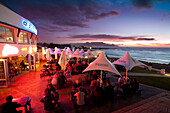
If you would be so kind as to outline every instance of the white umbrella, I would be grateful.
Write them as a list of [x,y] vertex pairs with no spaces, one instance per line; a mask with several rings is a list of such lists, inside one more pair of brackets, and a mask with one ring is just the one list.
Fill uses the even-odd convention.
[[71,55],[71,59],[73,57],[83,58],[83,57],[79,52],[77,48],[76,51]]
[[90,64],[83,72],[89,71],[92,70],[101,70],[101,79],[102,77],[102,70],[103,70],[107,71],[112,72],[118,75],[121,75],[117,70],[113,64],[112,66],[112,64],[106,57],[103,52],[102,52],[97,59]]
[[50,60],[50,55],[51,57],[49,49],[46,49],[46,56],[47,60]]
[[127,77],[127,71],[132,69],[133,67],[138,66],[142,66],[140,65],[147,66],[145,64],[137,60],[132,58],[128,52],[126,52],[126,54],[124,56],[117,60],[112,63],[112,64],[116,64],[124,66],[126,69],[126,79]]
[[59,59],[58,63],[61,67],[62,70],[65,70],[66,68],[66,66],[68,62],[67,63],[67,58],[65,52],[63,50]]

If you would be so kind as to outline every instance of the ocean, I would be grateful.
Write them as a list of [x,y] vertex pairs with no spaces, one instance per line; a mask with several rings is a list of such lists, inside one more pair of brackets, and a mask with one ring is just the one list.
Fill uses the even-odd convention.
[[113,47],[115,48],[103,49],[108,57],[113,57],[120,58],[127,52],[131,53],[130,54],[134,59],[143,61],[150,62],[165,64],[169,64],[170,62],[170,48],[166,48],[150,47],[151,48],[147,47]]

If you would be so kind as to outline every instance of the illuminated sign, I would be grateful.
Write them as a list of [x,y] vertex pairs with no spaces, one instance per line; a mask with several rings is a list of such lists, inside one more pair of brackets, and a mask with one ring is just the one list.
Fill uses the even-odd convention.
[[27,51],[27,47],[22,47],[21,50],[23,51]]
[[2,53],[3,56],[7,56],[17,54],[19,53],[19,49],[17,47],[9,45],[10,44],[6,44],[3,48]]
[[32,54],[32,47],[29,47],[29,53]]
[[31,31],[37,35],[37,30],[33,24],[27,20],[23,20],[22,23],[23,26],[30,31]]

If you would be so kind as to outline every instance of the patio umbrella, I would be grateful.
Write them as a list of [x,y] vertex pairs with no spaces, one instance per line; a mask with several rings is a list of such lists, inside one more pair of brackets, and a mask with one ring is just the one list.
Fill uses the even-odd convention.
[[47,60],[50,60],[50,55],[51,57],[49,49],[46,49],[46,56]]
[[114,73],[118,75],[121,75],[117,70],[113,64],[112,66],[112,64],[106,57],[103,52],[102,52],[97,59],[90,64],[83,72],[89,71],[92,70],[101,70],[101,82],[99,83],[102,83],[102,71],[105,70],[103,71],[108,71]]
[[66,66],[68,62],[67,63],[67,58],[65,52],[63,50],[59,59],[58,63],[61,67],[62,70],[65,70],[66,68]]
[[147,66],[145,64],[137,60],[132,58],[128,52],[126,52],[126,54],[124,56],[117,60],[112,63],[113,64],[121,65],[125,67],[126,69],[126,80],[127,78],[127,73],[129,69],[130,71],[133,67],[138,66],[142,66],[140,65]]

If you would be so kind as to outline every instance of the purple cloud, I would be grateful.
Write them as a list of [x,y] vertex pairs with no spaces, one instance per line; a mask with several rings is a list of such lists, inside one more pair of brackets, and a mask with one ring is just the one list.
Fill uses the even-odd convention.
[[151,8],[155,6],[154,2],[162,2],[166,0],[132,0],[132,5],[137,8]]
[[[41,30],[42,29],[47,29],[44,27],[47,27],[48,31],[51,32],[60,32],[64,31],[65,32],[70,29],[71,31],[73,27],[85,28],[89,27],[89,23],[90,21],[94,21],[112,16],[117,16],[120,14],[112,8],[113,9],[106,10],[107,6],[108,7],[104,1],[92,0],[86,0],[88,1],[82,0],[58,0],[54,1],[50,0],[45,1],[39,0],[19,1],[21,0],[10,1],[2,0],[3,2],[8,4],[8,6],[18,13],[24,17],[28,19],[35,24],[35,26]],[[49,27],[47,26],[56,26],[56,29],[59,29],[57,30],[53,30]],[[65,28],[62,27],[67,27],[65,31]]]

